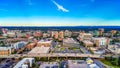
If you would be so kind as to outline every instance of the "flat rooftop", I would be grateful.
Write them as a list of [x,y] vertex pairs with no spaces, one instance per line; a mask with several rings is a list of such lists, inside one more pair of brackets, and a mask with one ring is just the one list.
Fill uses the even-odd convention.
[[69,68],[88,68],[88,63],[87,65],[86,61],[82,60],[68,60],[68,64]]
[[53,41],[51,40],[41,40],[37,43],[51,43]]
[[0,47],[0,50],[10,50],[12,48],[10,47]]
[[64,41],[62,42],[71,43],[79,44],[77,41],[72,38],[67,38],[62,40]]
[[46,47],[42,46],[40,47],[36,47],[31,50],[28,54],[33,54],[44,53],[48,53],[50,49],[50,47]]
[[92,44],[94,43],[88,40],[84,40],[83,43]]
[[45,62],[41,64],[39,68],[59,68],[59,66],[58,62]]

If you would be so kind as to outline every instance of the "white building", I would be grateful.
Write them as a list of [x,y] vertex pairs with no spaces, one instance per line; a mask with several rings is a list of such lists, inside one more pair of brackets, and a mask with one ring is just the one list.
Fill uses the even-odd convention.
[[14,66],[13,68],[28,68],[32,67],[32,64],[35,63],[35,59],[33,58],[25,58],[23,59]]
[[27,45],[28,42],[22,41],[20,42],[14,43],[11,47],[15,49],[17,49],[22,48],[22,47]]
[[65,30],[64,35],[64,36],[69,37],[71,37],[72,33],[71,31],[67,30]]
[[7,35],[10,37],[15,37],[16,36],[15,32],[14,32],[10,31],[12,32],[7,32]]

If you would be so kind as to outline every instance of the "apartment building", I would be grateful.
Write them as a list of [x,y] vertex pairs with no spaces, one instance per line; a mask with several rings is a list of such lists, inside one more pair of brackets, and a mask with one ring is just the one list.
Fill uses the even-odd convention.
[[110,39],[109,38],[101,37],[93,37],[92,39],[94,43],[95,45],[96,43],[96,46],[99,46],[97,47],[101,46],[105,46],[109,45],[110,41]]
[[0,55],[10,55],[11,53],[12,48],[10,47],[0,47]]
[[92,36],[92,34],[88,33],[81,32],[78,37],[79,42],[80,41],[87,40],[91,40]]
[[37,44],[38,47],[45,46],[46,47],[50,47],[52,43],[52,40],[40,40]]
[[16,64],[13,68],[32,68],[32,64],[35,63],[35,59],[33,58],[25,58],[23,59]]

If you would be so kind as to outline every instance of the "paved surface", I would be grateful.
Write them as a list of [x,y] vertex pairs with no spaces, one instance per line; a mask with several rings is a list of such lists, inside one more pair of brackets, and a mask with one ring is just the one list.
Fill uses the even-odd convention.
[[104,65],[98,60],[94,59],[94,61],[100,68],[104,68]]
[[10,59],[6,59],[0,63],[0,68],[12,68],[13,64],[15,64],[14,60]]
[[81,46],[80,45],[80,49],[86,54],[91,54],[85,47]]
[[52,48],[55,48],[57,44],[57,42],[53,42],[52,44]]

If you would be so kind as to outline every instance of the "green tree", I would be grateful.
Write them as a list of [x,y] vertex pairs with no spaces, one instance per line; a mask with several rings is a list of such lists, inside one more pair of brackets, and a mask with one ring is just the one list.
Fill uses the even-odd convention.
[[0,31],[0,35],[1,37],[3,33],[1,29]]
[[118,67],[119,62],[118,64],[119,60],[119,58],[112,58],[111,64],[112,62],[113,65],[117,65]]
[[120,66],[120,57],[119,55],[118,65]]
[[36,65],[35,63],[32,63],[32,66],[33,68],[37,66]]

